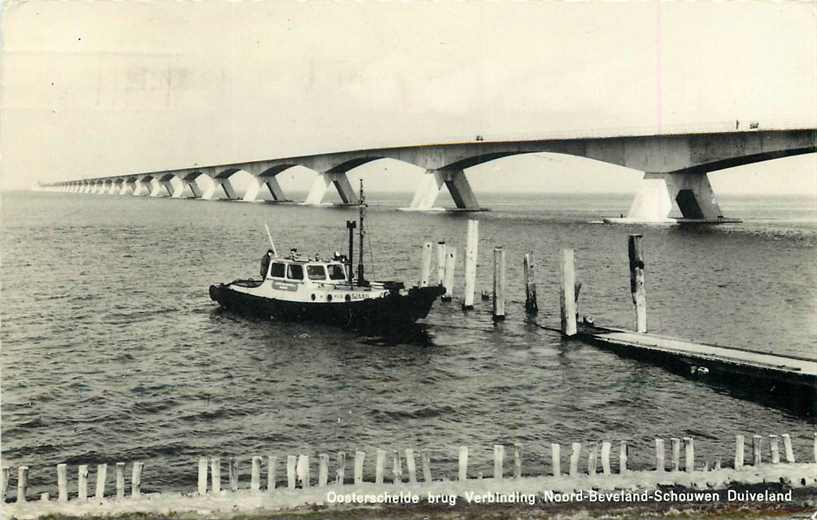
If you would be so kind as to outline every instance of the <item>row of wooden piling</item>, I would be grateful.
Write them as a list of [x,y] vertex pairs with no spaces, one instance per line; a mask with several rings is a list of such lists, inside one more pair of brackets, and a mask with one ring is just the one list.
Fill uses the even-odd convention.
[[[613,442],[607,440],[585,446],[578,442],[571,443],[566,474],[562,469],[561,444],[555,443],[550,444],[550,476],[609,475],[614,473],[613,460],[617,452],[616,474],[626,474],[628,470],[630,444],[626,440],[618,441],[618,449],[614,450]],[[403,451],[376,449],[374,484],[385,484],[387,458],[391,459],[391,482],[396,485],[426,483],[432,483],[430,451],[420,450],[420,467],[418,472],[415,450],[408,448]],[[286,474],[286,489],[321,487],[346,484],[347,452],[337,452],[334,479],[330,482],[329,455],[325,453],[318,454],[318,478],[313,481],[310,472],[310,457],[306,455],[288,455],[281,462]],[[664,437],[654,439],[656,472],[684,472],[721,470],[721,458],[696,467],[694,439],[690,437],[670,438],[670,451],[668,459]],[[222,492],[221,456],[198,458],[197,494],[202,495]],[[767,436],[770,464],[796,463],[790,434]],[[505,479],[506,445],[493,445],[493,479]],[[250,472],[250,490],[256,492],[262,491],[262,465],[265,457],[252,456]],[[279,458],[270,454],[267,458],[266,477],[266,491],[275,491],[278,484]],[[77,470],[77,501],[90,500],[88,493],[88,465],[78,465]],[[57,464],[58,502],[69,501],[67,464]],[[365,450],[353,453],[352,481],[355,485],[364,483]],[[107,464],[98,464],[97,468],[94,501],[100,501],[106,497]],[[457,481],[469,480],[469,447],[461,446],[458,450]],[[240,489],[240,466],[238,457],[230,457],[228,461],[228,486],[232,492]],[[757,467],[764,463],[764,436],[752,435],[752,466]],[[739,470],[746,465],[744,435],[736,435],[733,469]],[[19,466],[18,470],[17,502],[25,502],[28,483],[28,466]],[[141,476],[144,465],[141,461],[132,464],[131,497],[141,496]],[[521,445],[513,443],[511,478],[523,478]],[[116,466],[116,498],[125,498],[125,463],[119,462]],[[10,469],[3,467],[1,488],[4,498],[7,491]],[[817,463],[817,432],[814,436],[814,462]],[[586,454],[585,472],[581,470],[584,447]],[[51,500],[47,492],[39,497],[44,501]],[[476,478],[483,479],[483,474],[479,473]]]

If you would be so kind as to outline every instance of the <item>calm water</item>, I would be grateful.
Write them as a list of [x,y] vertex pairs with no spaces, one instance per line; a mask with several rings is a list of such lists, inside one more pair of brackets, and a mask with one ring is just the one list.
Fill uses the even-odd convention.
[[[492,325],[489,302],[478,301],[476,310],[464,314],[457,303],[435,304],[422,336],[398,345],[322,326],[253,321],[218,311],[207,292],[208,284],[257,274],[259,259],[267,247],[263,223],[270,224],[280,249],[327,253],[345,248],[344,221],[357,212],[345,209],[47,193],[6,193],[2,200],[2,464],[30,464],[33,489],[55,492],[55,464],[145,460],[144,489],[193,489],[198,454],[235,455],[317,453],[382,448],[434,448],[433,471],[453,476],[457,445],[472,446],[473,471],[489,473],[492,444],[522,442],[525,472],[543,472],[550,443],[628,438],[635,445],[630,454],[636,466],[652,461],[652,437],[693,435],[701,457],[731,456],[735,433],[792,433],[800,458],[806,457],[815,421],[744,399],[726,391],[556,335],[538,325],[558,325],[558,250],[575,247],[583,314],[592,314],[598,323],[630,326],[632,319],[626,256],[626,236],[636,231],[645,235],[650,326],[653,331],[707,341],[817,358],[817,208],[814,198],[721,198],[725,215],[747,219],[742,225],[698,228],[600,225],[588,221],[626,211],[630,196],[480,195],[482,203],[495,211],[477,214],[481,236],[477,290],[490,289],[492,246],[503,245],[508,252],[509,305],[507,322]],[[371,210],[371,269],[377,278],[417,281],[421,243],[444,239],[459,246],[456,297],[461,294],[466,214],[407,214],[393,211],[411,196],[375,194]],[[536,252],[540,313],[532,322],[524,319],[521,258],[528,249]]]

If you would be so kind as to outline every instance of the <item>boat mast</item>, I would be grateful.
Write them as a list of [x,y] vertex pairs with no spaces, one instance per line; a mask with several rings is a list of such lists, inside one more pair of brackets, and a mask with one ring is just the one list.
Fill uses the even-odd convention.
[[348,230],[348,245],[349,251],[347,263],[347,272],[348,282],[350,286],[353,286],[353,270],[354,234],[354,230],[356,227],[356,222],[353,220],[346,220],[346,226]]
[[358,285],[364,285],[364,238],[365,234],[364,223],[366,208],[363,180],[360,179],[359,197],[360,201],[359,206],[359,260],[357,268]]

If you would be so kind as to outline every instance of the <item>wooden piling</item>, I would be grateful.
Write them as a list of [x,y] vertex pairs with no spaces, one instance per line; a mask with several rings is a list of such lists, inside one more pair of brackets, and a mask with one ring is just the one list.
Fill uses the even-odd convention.
[[720,457],[716,457],[714,466],[713,470],[716,471],[720,471],[722,468],[721,458]]
[[393,482],[396,486],[402,484],[402,464],[400,455],[398,450],[393,450],[393,466],[392,464],[393,471]]
[[561,249],[560,274],[560,283],[561,281],[560,294],[561,329],[563,336],[573,336],[577,333],[576,314],[575,287],[575,276],[574,253],[573,249]]
[[456,248],[452,247],[446,249],[446,255],[445,264],[444,281],[445,293],[441,299],[445,301],[451,301],[453,298],[453,292],[455,275],[456,261]]
[[310,486],[310,475],[309,456],[301,454],[298,457],[296,469],[297,480],[301,482],[302,489],[308,489]]
[[87,500],[87,493],[88,471],[88,465],[78,465],[78,500]]
[[601,459],[602,471],[604,475],[608,475],[612,474],[610,461],[611,445],[610,441],[603,441],[601,447]]
[[422,251],[421,268],[420,287],[425,287],[430,285],[431,266],[432,256],[432,246],[431,242],[425,242]]
[[597,466],[598,446],[594,444],[591,448],[588,453],[588,460],[587,467],[588,475],[592,477],[597,474]]
[[504,452],[505,450],[503,445],[494,445],[494,479],[499,480],[503,480],[503,474]]
[[67,470],[67,464],[57,464],[58,499],[59,502],[67,502],[68,500]]
[[345,452],[339,452],[337,455],[336,481],[336,485],[343,485],[345,480],[345,466],[346,456]]
[[817,433],[816,431],[813,435],[813,448],[814,462],[817,463]]
[[365,458],[365,452],[361,451],[356,451],[354,465],[354,483],[359,484],[363,482],[363,473]]
[[199,495],[205,495],[207,491],[207,470],[208,462],[206,457],[199,457],[198,464],[198,472],[197,491]]
[[464,292],[463,309],[472,309],[474,305],[475,287],[476,272],[478,252],[478,220],[468,220],[466,251],[465,254],[465,277]]
[[672,470],[676,472],[680,470],[680,438],[670,438],[671,442]]
[[513,475],[514,479],[520,479],[522,474],[522,468],[521,451],[519,443],[514,443],[513,447],[514,467],[514,471]]
[[0,489],[0,504],[5,503],[7,493],[10,480],[10,467],[2,467],[2,471],[0,471]]
[[[124,498],[125,494],[125,462],[117,462],[115,468],[115,476],[116,494],[117,498]],[[66,501],[67,499],[67,491],[66,493]]]
[[436,250],[437,278],[437,285],[443,286],[445,281],[446,248],[446,244],[445,241],[438,241]]
[[689,473],[694,471],[694,439],[690,437],[684,437],[683,440],[684,444],[685,458],[685,466],[684,464],[685,471]]
[[734,462],[734,469],[741,469],[744,464],[744,436],[740,434],[736,434],[736,444]]
[[239,481],[238,466],[238,461],[236,457],[230,457],[228,461],[228,474],[229,480],[230,490],[234,492],[238,490]]
[[385,463],[386,451],[382,449],[377,449],[376,452],[375,482],[377,484],[383,484],[384,478],[384,467]]
[[97,464],[96,479],[95,498],[98,502],[104,499],[106,483],[107,475],[107,464]]
[[789,434],[783,434],[782,437],[784,446],[784,450],[785,458],[787,463],[795,463],[795,459],[793,451],[792,443],[791,438]]
[[628,455],[628,446],[627,441],[622,440],[620,443],[619,458],[619,473],[623,474],[627,473]]
[[771,464],[779,464],[780,462],[779,449],[778,436],[772,433],[769,437],[771,458]]
[[294,455],[287,455],[287,464],[286,468],[287,476],[287,488],[291,490],[296,488],[296,471],[297,457]]
[[535,267],[534,252],[525,254],[523,262],[523,268],[525,283],[525,293],[526,297],[525,302],[525,306],[527,314],[534,314],[538,312],[538,306],[536,292],[535,275],[534,277]]
[[421,450],[421,461],[423,476],[423,481],[427,484],[432,482],[432,476],[430,466],[430,453],[426,450]]
[[44,492],[40,494],[40,501],[43,502],[48,502],[50,499],[50,495],[48,492]]
[[753,466],[759,466],[762,462],[762,436],[758,435],[753,435]]
[[[321,453],[319,456],[319,466],[318,487],[326,487],[328,484],[328,477],[329,473],[328,469],[329,459],[329,455],[325,453]],[[429,246],[430,249],[430,243]]]
[[561,464],[560,449],[560,445],[556,443],[551,443],[551,457],[552,473],[555,478],[561,476]]
[[578,469],[581,450],[581,443],[575,442],[571,444],[571,452],[569,464],[569,473],[570,477],[578,475]]
[[28,478],[29,466],[18,466],[17,496],[16,499],[17,503],[21,503],[26,502],[27,489],[28,483]]
[[664,440],[659,438],[655,439],[656,459],[656,471],[661,472],[665,472],[665,457]]
[[493,300],[492,313],[494,321],[500,321],[505,319],[506,276],[505,275],[505,250],[501,247],[495,247],[494,252]]
[[221,470],[220,460],[220,456],[215,456],[210,458],[211,474],[211,489],[214,494],[219,494],[221,491],[221,475],[220,468]]
[[141,462],[134,462],[132,466],[131,495],[132,497],[136,498],[141,496],[141,477],[144,464]]
[[251,478],[250,489],[254,492],[259,492],[261,487],[261,469],[262,457],[258,456],[252,456],[251,461]]
[[275,490],[277,482],[277,456],[273,455],[268,456],[267,477],[267,491],[270,492]]
[[643,235],[637,234],[629,235],[628,244],[629,267],[630,273],[631,293],[636,313],[636,332],[643,333],[647,331],[646,297],[645,290],[645,268],[643,251],[641,239]]
[[408,474],[409,482],[411,484],[416,484],[417,482],[416,468],[414,452],[412,448],[405,448],[405,455]]
[[459,481],[463,482],[467,480],[468,456],[468,446],[462,446],[459,448],[458,459],[458,477]]

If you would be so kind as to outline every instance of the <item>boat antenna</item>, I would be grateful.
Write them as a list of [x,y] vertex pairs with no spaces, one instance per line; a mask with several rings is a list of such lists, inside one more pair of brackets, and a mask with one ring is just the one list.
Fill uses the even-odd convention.
[[359,206],[359,258],[357,269],[358,285],[364,285],[364,239],[365,235],[364,222],[366,211],[366,207],[363,179],[360,179],[359,197],[360,201]]
[[264,224],[265,228],[270,244],[271,249],[273,254],[273,256],[278,257],[277,252],[268,226],[265,222]]

